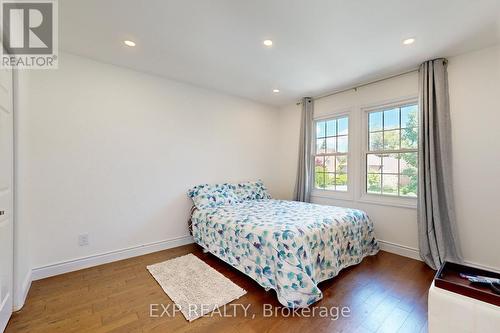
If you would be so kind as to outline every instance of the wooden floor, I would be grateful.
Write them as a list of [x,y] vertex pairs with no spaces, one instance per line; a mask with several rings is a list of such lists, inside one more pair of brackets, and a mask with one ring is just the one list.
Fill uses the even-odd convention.
[[[204,254],[197,245],[187,245],[181,247],[95,267],[33,282],[25,305],[22,310],[13,315],[5,332],[202,332],[352,332],[356,333],[371,332],[425,332],[427,328],[427,291],[434,273],[421,262],[381,251],[378,255],[365,258],[361,264],[344,270],[336,278],[319,284],[325,298],[313,306],[338,307],[350,307],[350,317],[334,319],[317,316],[313,318],[295,317],[284,318],[280,316],[273,318],[263,316],[263,303],[279,307],[274,290],[267,292],[251,279],[209,254]],[[224,318],[219,316],[201,318],[189,324],[180,313],[173,317],[150,317],[150,304],[171,304],[170,300],[146,270],[146,266],[188,253],[193,253],[237,284],[248,291],[245,296],[234,302],[250,307],[246,318],[242,308],[237,310],[236,317]]]

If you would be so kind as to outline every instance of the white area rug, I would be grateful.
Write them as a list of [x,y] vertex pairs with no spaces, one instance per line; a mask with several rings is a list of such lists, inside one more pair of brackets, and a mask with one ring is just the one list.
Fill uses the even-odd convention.
[[178,307],[188,321],[192,321],[246,294],[246,291],[238,286],[214,269],[192,254],[179,257],[163,262],[148,266],[146,267],[170,298]]

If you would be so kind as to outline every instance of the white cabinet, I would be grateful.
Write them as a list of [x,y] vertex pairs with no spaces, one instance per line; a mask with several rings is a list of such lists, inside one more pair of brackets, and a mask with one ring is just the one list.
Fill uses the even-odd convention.
[[429,325],[428,329],[429,333],[445,333],[449,332],[458,333],[496,333],[500,332],[500,307],[436,287],[433,282],[429,290],[428,303],[428,321]]

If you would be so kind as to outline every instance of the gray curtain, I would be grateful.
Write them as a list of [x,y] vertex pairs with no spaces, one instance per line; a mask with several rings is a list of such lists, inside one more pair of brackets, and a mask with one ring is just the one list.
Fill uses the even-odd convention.
[[419,172],[418,220],[420,256],[432,269],[438,269],[444,261],[462,262],[455,226],[454,202],[452,185],[451,134],[447,70],[447,59],[437,59],[423,63],[419,70],[420,137]]
[[294,201],[310,202],[313,177],[312,143],[313,117],[313,102],[311,98],[307,97],[302,99],[301,120],[299,146],[299,157],[297,175],[294,193]]

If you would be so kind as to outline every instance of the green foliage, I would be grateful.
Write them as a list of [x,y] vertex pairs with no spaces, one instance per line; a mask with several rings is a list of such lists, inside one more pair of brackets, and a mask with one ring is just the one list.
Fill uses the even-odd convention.
[[[407,196],[416,196],[418,189],[418,153],[406,153],[401,155],[401,159],[406,162],[407,166],[402,172],[402,180],[403,186],[401,186],[400,191],[401,194]],[[414,113],[409,114],[408,125],[410,127],[402,131],[402,144],[406,147],[410,148],[414,148],[418,147],[417,113]],[[403,183],[403,180],[408,181],[408,183]]]
[[324,166],[315,166],[315,186],[320,189],[333,188],[335,184],[340,185],[347,185],[347,174],[343,173],[344,174],[336,173],[326,173]]
[[324,172],[325,167],[316,165],[315,168],[315,184],[316,188],[324,189],[326,187],[325,185],[326,175]]
[[378,132],[374,133],[371,133],[370,136],[370,150],[372,151],[383,150],[383,136],[382,132]]
[[400,133],[397,129],[392,131],[385,131],[384,134],[384,149],[387,150],[396,150],[400,148]]
[[376,193],[380,193],[381,191],[381,175],[379,174],[368,174],[368,182],[367,191],[369,192]]
[[403,129],[401,134],[402,148],[417,148],[418,146],[418,140],[417,119],[417,115],[414,113],[412,113],[408,115],[408,120],[407,124],[408,128]]

